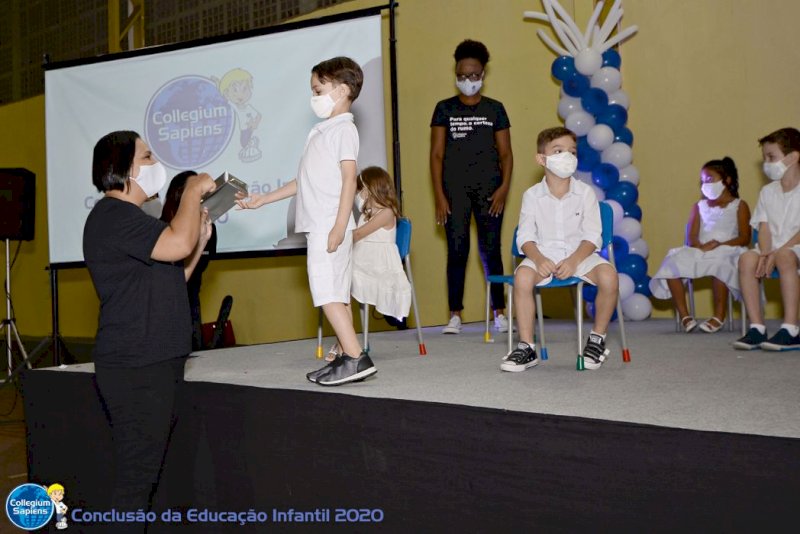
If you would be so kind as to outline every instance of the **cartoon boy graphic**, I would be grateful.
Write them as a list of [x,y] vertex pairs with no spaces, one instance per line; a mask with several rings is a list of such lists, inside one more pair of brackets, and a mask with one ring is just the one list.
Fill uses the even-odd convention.
[[253,76],[247,71],[240,68],[234,68],[226,73],[219,81],[213,78],[217,83],[219,92],[232,104],[236,114],[240,130],[240,143],[242,148],[239,153],[240,160],[247,163],[260,159],[262,154],[258,147],[259,139],[254,134],[260,123],[262,116],[249,102],[253,93]]
[[67,510],[68,508],[63,501],[65,489],[60,483],[54,483],[47,488],[47,492],[53,502],[55,507],[56,519],[55,527],[59,530],[67,529]]

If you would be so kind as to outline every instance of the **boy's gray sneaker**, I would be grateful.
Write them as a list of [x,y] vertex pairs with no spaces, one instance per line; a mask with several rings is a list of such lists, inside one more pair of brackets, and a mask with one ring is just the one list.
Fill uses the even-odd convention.
[[332,363],[330,371],[317,377],[316,383],[323,386],[337,386],[352,382],[360,381],[376,373],[377,369],[366,352],[363,352],[359,358],[353,358],[346,354],[343,354]]

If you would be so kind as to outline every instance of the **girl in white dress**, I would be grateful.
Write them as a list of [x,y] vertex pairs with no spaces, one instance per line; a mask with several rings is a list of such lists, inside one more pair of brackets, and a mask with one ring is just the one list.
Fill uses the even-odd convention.
[[697,321],[688,312],[683,279],[693,279],[711,276],[715,315],[698,326],[707,333],[714,333],[722,328],[726,315],[728,289],[738,296],[739,291],[737,263],[739,257],[751,240],[750,211],[747,203],[738,197],[738,173],[734,162],[730,157],[709,161],[701,168],[701,190],[704,197],[693,206],[687,226],[686,246],[670,249],[661,266],[650,282],[650,288],[654,297],[661,299],[671,298],[678,312],[683,330],[688,333],[698,327]]
[[[383,169],[376,166],[364,168],[359,176],[355,201],[360,213],[357,227],[353,232],[352,273],[351,296],[360,303],[374,306],[381,314],[401,320],[408,316],[411,303],[411,287],[403,267],[396,243],[396,221],[400,215],[399,206],[391,176]],[[326,359],[334,358],[339,350],[338,343],[329,351]]]

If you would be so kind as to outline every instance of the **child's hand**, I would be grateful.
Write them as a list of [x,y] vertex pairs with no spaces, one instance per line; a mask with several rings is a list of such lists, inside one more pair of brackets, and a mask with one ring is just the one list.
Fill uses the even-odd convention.
[[574,258],[570,257],[565,259],[558,263],[555,267],[554,274],[557,279],[563,280],[573,276],[576,271],[577,267],[577,262]]
[[545,278],[555,273],[557,268],[555,263],[551,260],[547,258],[543,258],[541,262],[533,262],[536,264],[536,268],[540,275]]
[[760,256],[756,267],[755,276],[758,278],[763,278],[767,277],[771,274],[775,267],[775,256],[774,251]]
[[246,195],[240,192],[235,193],[237,208],[238,210],[247,209],[256,209],[266,203],[265,195],[258,194],[254,194]]
[[338,229],[334,227],[329,234],[328,239],[327,248],[327,252],[331,253],[335,252],[342,243],[344,239],[344,231]]
[[698,248],[703,251],[708,251],[713,250],[719,246],[720,246],[720,243],[716,240],[712,240],[699,246]]

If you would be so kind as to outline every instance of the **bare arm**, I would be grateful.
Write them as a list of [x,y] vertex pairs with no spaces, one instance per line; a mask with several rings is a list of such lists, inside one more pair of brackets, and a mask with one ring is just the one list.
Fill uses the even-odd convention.
[[182,260],[191,254],[199,238],[202,212],[200,206],[200,200],[203,194],[214,190],[215,184],[212,178],[207,173],[188,178],[178,210],[168,227],[161,233],[151,255],[152,260],[171,262]]
[[192,274],[204,252],[204,250],[212,234],[212,226],[210,221],[207,217],[207,210],[204,210],[204,214],[201,223],[200,237],[198,242],[188,260],[188,262],[185,261],[184,270],[185,280],[189,280]]
[[297,185],[296,178],[285,184],[281,187],[275,190],[265,194],[255,194],[247,196],[237,193],[237,203],[238,209],[256,209],[264,205],[291,197],[297,195]]
[[695,203],[692,208],[687,225],[685,243],[691,247],[698,248],[702,245],[699,241],[699,227],[700,225],[699,208],[697,203]]
[[507,195],[509,191],[513,166],[513,155],[511,147],[510,134],[510,128],[497,131],[494,136],[500,162],[500,166],[502,175],[502,183],[490,198],[492,203],[489,211],[490,215],[499,216],[503,211]]
[[375,231],[382,227],[390,230],[396,223],[395,216],[391,209],[381,209],[366,223],[362,226],[358,227],[353,233],[353,241],[356,242],[366,237]]
[[432,126],[431,131],[430,169],[434,193],[436,209],[435,215],[437,224],[444,224],[450,212],[450,208],[443,187],[443,159],[444,155],[446,131],[444,126]]
[[342,187],[340,195],[340,200],[336,220],[328,238],[328,246],[327,251],[331,253],[336,251],[343,241],[348,222],[352,214],[354,200],[357,183],[357,165],[355,161],[351,160],[344,160],[340,162],[342,181]]

